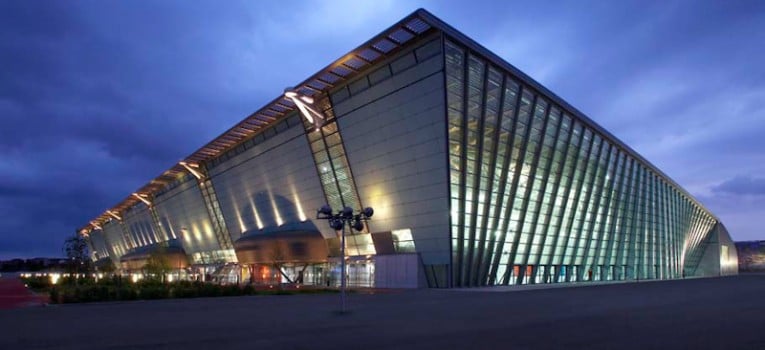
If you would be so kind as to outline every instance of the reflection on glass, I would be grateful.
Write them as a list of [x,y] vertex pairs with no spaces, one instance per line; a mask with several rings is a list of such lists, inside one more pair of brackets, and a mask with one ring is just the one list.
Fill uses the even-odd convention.
[[703,254],[705,240],[716,221],[692,200],[610,139],[525,86],[521,86],[506,72],[448,39],[445,44],[445,69],[447,108],[453,278],[454,286],[662,278],[674,278],[693,273]]

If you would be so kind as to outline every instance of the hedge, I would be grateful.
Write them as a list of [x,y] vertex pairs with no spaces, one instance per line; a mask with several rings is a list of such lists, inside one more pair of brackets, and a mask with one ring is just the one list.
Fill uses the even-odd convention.
[[54,285],[49,290],[51,303],[73,303],[132,300],[146,300],[176,298],[186,298],[232,296],[257,295],[282,295],[328,293],[336,293],[337,289],[317,288],[285,289],[271,289],[259,290],[250,285],[241,286],[235,285],[219,285],[207,283],[182,281],[170,283],[148,282],[129,283],[119,282],[109,279],[92,283],[78,284],[66,284]]

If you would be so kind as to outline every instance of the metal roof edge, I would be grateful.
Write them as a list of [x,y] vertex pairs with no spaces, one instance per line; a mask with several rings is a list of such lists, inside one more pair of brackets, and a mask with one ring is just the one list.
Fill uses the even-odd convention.
[[[321,77],[344,65],[351,57],[364,58],[358,55],[366,49],[373,48],[374,44],[390,37],[392,33],[418,18],[432,27],[452,37],[470,49],[489,59],[493,63],[508,71],[517,78],[552,101],[621,148],[632,157],[641,162],[691,200],[708,214],[720,223],[720,219],[679,184],[632,148],[559,96],[496,54],[423,8],[419,8],[318,71],[294,87],[314,91],[311,96],[328,93],[336,84],[321,81]],[[207,162],[252,137],[260,133],[295,110],[292,102],[280,95],[181,160],[189,162]],[[136,193],[143,193],[162,183],[167,183],[166,177],[184,170],[176,163],[136,191]],[[121,201],[107,210],[130,207],[138,202],[131,194]],[[387,57],[389,53],[395,52],[407,45],[405,41],[387,52],[380,52],[380,56],[366,63],[370,65],[375,64],[374,60]],[[104,218],[111,217],[105,212],[91,220],[103,225]],[[358,74],[354,72],[344,77],[340,76],[335,82],[350,80]],[[317,80],[326,85],[323,89],[316,89],[310,85]],[[76,231],[86,230],[93,225],[86,224]],[[428,33],[428,29],[419,34]],[[270,114],[282,114],[275,117]],[[225,144],[222,148],[221,143]]]
[[[399,50],[407,45],[411,39],[399,44],[390,39],[390,35],[402,28],[406,29],[406,25],[419,16],[424,9],[418,9],[383,30],[376,35],[340,57],[303,81],[293,87],[297,90],[304,89],[314,96],[327,93],[335,86],[337,82],[350,80],[358,74],[354,71],[345,77],[337,75],[338,79],[333,82],[325,82],[321,80],[322,76],[329,74],[337,67],[350,67],[344,65],[350,58],[357,57],[365,62],[364,69],[369,65],[373,65],[377,59],[385,59],[390,54]],[[263,106],[195,151],[179,161],[199,163],[208,161],[262,132],[294,111],[294,104],[281,94]],[[386,52],[382,52],[372,61],[368,61],[359,54],[373,47],[377,43],[386,38],[394,44],[394,48]],[[104,221],[110,217],[106,211],[130,207],[139,201],[130,194],[120,202],[109,208],[91,221],[102,225]],[[176,163],[140,188],[135,193],[142,193],[158,183],[168,183],[162,178],[169,173],[185,171]],[[317,89],[311,85],[318,80],[325,86],[321,89]],[[77,231],[89,230],[93,226],[89,223],[80,227]],[[431,31],[430,27],[420,33],[411,32],[415,35],[424,35]],[[227,145],[223,147],[216,145],[226,138]],[[282,114],[276,117],[269,116],[275,112]],[[271,119],[267,121],[260,118]]]

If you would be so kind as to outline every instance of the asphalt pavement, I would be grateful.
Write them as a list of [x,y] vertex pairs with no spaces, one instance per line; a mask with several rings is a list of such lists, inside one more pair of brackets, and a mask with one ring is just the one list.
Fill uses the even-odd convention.
[[463,290],[422,290],[350,295],[348,299],[349,314],[338,314],[340,295],[253,296],[62,305],[6,310],[0,310],[0,349],[409,349],[765,349],[765,275],[742,275],[731,277],[599,285],[549,289]]

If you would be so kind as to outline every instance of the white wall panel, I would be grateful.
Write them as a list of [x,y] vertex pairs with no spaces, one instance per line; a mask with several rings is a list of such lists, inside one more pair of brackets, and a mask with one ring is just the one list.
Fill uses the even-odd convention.
[[110,245],[111,252],[110,253],[114,262],[117,263],[119,262],[119,258],[127,252],[128,248],[123,238],[123,234],[118,221],[112,220],[102,225],[102,231],[105,237],[106,242]]
[[159,233],[154,231],[151,216],[148,207],[141,203],[139,203],[128,211],[122,213],[123,224],[127,225],[128,231],[136,240],[142,242],[142,245],[150,245],[164,240],[160,238]]
[[276,135],[211,169],[210,174],[233,242],[244,234],[294,230],[319,230],[326,237],[333,237],[334,233],[325,222],[314,223],[316,212],[326,202],[317,174],[314,161],[301,124],[282,131]]
[[376,213],[370,223],[371,231],[376,232],[407,228],[411,228],[417,251],[421,253],[424,264],[448,264],[450,259],[449,223],[444,90],[441,55],[437,55],[334,106],[356,185],[363,205],[373,207]]
[[156,208],[161,224],[166,225],[165,230],[170,232],[171,236],[180,238],[186,254],[190,255],[196,252],[211,251],[220,249],[206,208],[198,184],[195,180],[190,180],[156,197],[155,202]]

